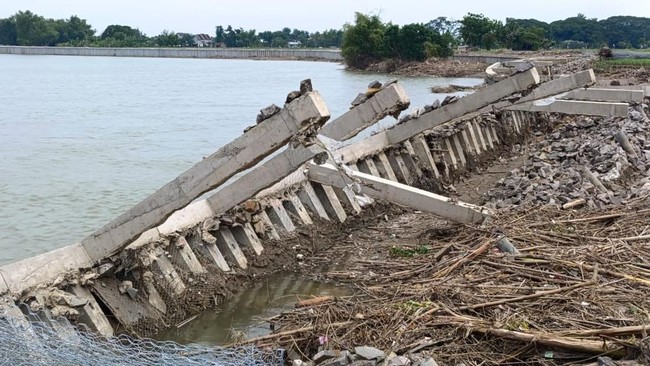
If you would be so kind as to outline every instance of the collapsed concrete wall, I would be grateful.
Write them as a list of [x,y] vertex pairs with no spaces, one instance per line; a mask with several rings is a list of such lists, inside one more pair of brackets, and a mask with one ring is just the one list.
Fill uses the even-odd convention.
[[[487,106],[501,105],[509,107],[528,101],[531,94],[543,98],[557,94],[558,88],[540,85],[536,69],[530,69],[464,98],[447,100],[410,113],[409,118],[389,129],[354,143],[333,149],[317,139],[307,146],[294,138],[289,147],[206,199],[174,212],[164,223],[147,231],[120,251],[108,250],[92,263],[85,261],[76,262],[67,256],[84,248],[78,245],[34,259],[0,268],[7,290],[14,298],[29,302],[33,307],[85,322],[94,330],[109,336],[118,327],[139,334],[149,334],[181,321],[189,314],[182,309],[198,309],[217,304],[228,297],[228,292],[253,278],[261,262],[290,260],[296,255],[280,242],[300,245],[300,227],[342,223],[363,211],[373,198],[417,206],[458,221],[477,224],[484,223],[486,218],[484,209],[460,203],[411,187],[416,186],[440,192],[460,174],[469,171],[529,135],[533,130],[542,131],[548,124],[548,114],[563,111],[481,111]],[[387,84],[366,93],[369,98],[326,126],[329,132],[348,139],[386,114],[396,114],[408,106],[408,99],[398,84]],[[584,86],[591,81],[570,78],[555,82],[567,91]],[[331,165],[318,168],[327,159]],[[149,225],[141,225],[141,233]]]

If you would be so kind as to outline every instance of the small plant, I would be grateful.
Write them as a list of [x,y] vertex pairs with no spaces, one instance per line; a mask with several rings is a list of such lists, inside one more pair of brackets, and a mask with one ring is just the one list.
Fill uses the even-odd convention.
[[422,255],[430,253],[430,248],[426,246],[419,246],[415,248],[405,248],[394,246],[390,248],[390,255],[394,257],[413,257],[417,255]]

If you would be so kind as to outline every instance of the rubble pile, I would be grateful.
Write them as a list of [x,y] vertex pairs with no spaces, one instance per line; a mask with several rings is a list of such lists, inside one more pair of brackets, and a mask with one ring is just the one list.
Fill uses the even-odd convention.
[[[568,205],[573,202],[595,208],[602,208],[608,205],[621,205],[634,198],[650,193],[650,154],[650,125],[642,108],[630,108],[628,118],[563,117],[554,132],[546,135],[540,131],[533,133],[541,140],[530,147],[529,156],[524,166],[510,171],[509,175],[498,182],[497,187],[487,193],[488,206],[495,208],[502,208],[514,205]],[[629,140],[629,145],[620,142],[620,138]]]
[[565,63],[555,63],[552,67],[552,71],[553,75],[566,75],[576,73],[585,70],[589,69],[591,67],[591,63],[598,58],[594,55],[582,55],[580,56],[572,57],[571,60]]

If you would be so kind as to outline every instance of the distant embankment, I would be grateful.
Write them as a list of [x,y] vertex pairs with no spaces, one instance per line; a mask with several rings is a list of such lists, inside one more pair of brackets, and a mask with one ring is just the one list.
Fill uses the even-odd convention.
[[465,62],[476,62],[489,64],[493,64],[499,62],[504,62],[516,60],[522,57],[510,56],[486,55],[457,55],[449,57],[450,60]]
[[248,59],[301,59],[331,61],[343,61],[340,50],[320,49],[262,49],[206,48],[106,48],[84,47],[42,47],[20,46],[0,46],[0,54],[33,55],[91,56],[138,57],[198,58]]

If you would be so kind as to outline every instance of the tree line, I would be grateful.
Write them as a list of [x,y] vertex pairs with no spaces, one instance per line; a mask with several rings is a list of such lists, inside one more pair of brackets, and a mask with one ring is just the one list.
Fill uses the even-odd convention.
[[[280,30],[259,32],[231,26],[216,26],[213,35],[215,45],[230,47],[333,47],[342,48],[344,56],[350,65],[361,67],[375,61],[390,58],[406,60],[421,60],[430,56],[444,57],[452,54],[452,50],[461,44],[484,49],[505,48],[516,50],[534,50],[550,48],[599,48],[606,45],[612,48],[646,48],[650,46],[650,18],[627,16],[615,16],[601,20],[586,17],[582,14],[549,23],[533,19],[522,19],[508,18],[504,22],[478,14],[469,13],[460,20],[452,20],[445,17],[438,17],[425,24],[415,23],[402,26],[382,22],[378,16],[356,13],[354,23],[344,25],[342,29],[333,29],[314,33],[286,27]],[[20,11],[8,18],[0,19],[0,44],[9,45],[40,46],[153,47],[191,47],[196,45],[192,35],[165,30],[158,35],[149,37],[138,29],[127,25],[110,25],[99,35],[86,20],[74,15],[66,19],[51,19],[26,11]]]
[[[29,11],[20,11],[8,18],[0,19],[0,45],[40,46],[78,46],[101,47],[191,47],[196,46],[192,35],[165,30],[158,35],[149,37],[138,29],[127,25],[110,25],[99,35],[87,21],[76,16],[72,16],[67,19],[49,19]],[[302,30],[286,28],[276,31],[266,31],[258,33],[254,30],[246,30],[228,25],[227,27],[219,26],[215,27],[214,44],[229,47],[287,47],[290,41],[301,47],[340,47],[342,40],[343,31],[332,29],[321,32],[312,33]]]
[[612,48],[646,48],[650,46],[650,18],[627,16],[615,16],[600,20],[593,18],[588,18],[583,14],[549,23],[533,19],[521,19],[507,18],[505,23],[498,20],[488,18],[481,14],[475,14],[469,13],[458,22],[459,35],[466,45],[487,49],[498,48],[507,48],[515,50],[534,50],[550,48],[598,48],[606,46]]

